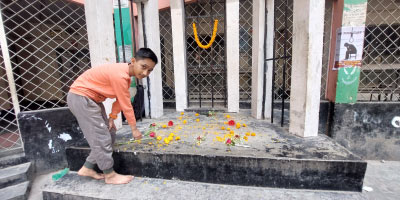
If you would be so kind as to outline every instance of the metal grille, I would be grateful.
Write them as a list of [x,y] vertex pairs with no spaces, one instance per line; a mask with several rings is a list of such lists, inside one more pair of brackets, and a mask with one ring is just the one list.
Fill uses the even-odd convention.
[[[18,99],[21,111],[35,110],[40,109],[62,107],[66,105],[66,96],[70,86],[74,80],[90,66],[90,62],[84,9],[83,5],[63,0],[20,0],[16,1],[8,0],[2,0],[0,4],[12,67]],[[5,77],[2,76],[1,130],[2,134],[13,133],[19,137],[17,124],[9,96],[8,82],[4,83]],[[7,150],[21,146],[19,142],[15,142],[10,146],[4,145],[0,147]]]
[[252,0],[240,0],[239,17],[239,22],[240,20],[239,29],[239,35],[240,33],[239,42],[240,46],[239,47],[240,58],[239,65],[239,73],[240,101],[250,103],[251,99],[251,84],[252,68],[251,70],[252,62],[252,4]]
[[[274,76],[275,77],[274,84],[274,99],[277,100],[282,100],[280,99],[289,100],[290,98],[290,90],[291,70],[292,62],[291,58],[292,52],[292,43],[293,21],[293,0],[275,0],[275,9],[274,13],[275,17],[275,34],[274,43],[275,47],[274,58],[282,58],[284,59],[278,59],[275,61]],[[288,58],[284,58],[285,56]]]
[[[200,0],[194,3],[185,4],[186,22],[187,57],[187,59],[189,106],[203,106],[226,106],[226,78],[225,55],[225,38],[224,34],[225,30],[224,22],[225,8],[225,1],[205,0]],[[202,44],[206,44],[210,41],[213,30],[213,24],[215,19],[219,20],[217,34],[214,44],[208,49],[201,49],[195,41],[192,24],[195,21],[199,39]]]
[[400,101],[400,35],[400,2],[397,0],[369,0],[367,10],[366,28],[364,46],[362,72],[361,70],[358,98],[359,101]]
[[175,102],[175,94],[174,77],[173,54],[172,34],[171,21],[171,14],[170,9],[166,9],[159,12],[160,28],[161,53],[161,59],[162,77],[163,97],[163,101],[170,103]]
[[324,25],[323,46],[322,68],[321,73],[322,71],[321,78],[321,89],[320,91],[321,99],[325,99],[326,89],[326,85],[328,77],[328,69],[330,52],[331,30],[332,10],[333,0],[326,0],[325,5]]

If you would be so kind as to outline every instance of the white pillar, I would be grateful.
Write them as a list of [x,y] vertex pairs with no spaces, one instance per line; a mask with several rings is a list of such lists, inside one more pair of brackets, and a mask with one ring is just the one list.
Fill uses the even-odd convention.
[[[269,58],[273,58],[274,32],[274,0],[266,0],[266,7],[267,17],[266,21],[267,25],[266,41],[266,50],[265,54],[266,54],[265,58],[267,59]],[[266,96],[264,113],[264,117],[267,119],[271,119],[271,113],[273,98],[272,99],[273,89],[272,87],[273,83],[273,61],[271,60],[266,62],[267,68],[266,81],[266,87],[264,93],[265,91]]]
[[239,0],[226,0],[226,34],[227,68],[227,96],[228,112],[239,112]]
[[1,10],[0,11],[0,43],[3,57],[3,61],[5,66],[6,74],[8,82],[8,85],[10,89],[10,93],[13,106],[16,117],[20,111],[20,108],[17,94],[16,90],[15,81],[13,75],[12,67],[10,59],[9,51],[8,50],[8,46],[5,33],[4,25],[2,17]]
[[[160,40],[159,19],[158,1],[154,0],[143,2],[144,6],[144,16],[142,16],[144,20],[144,30],[147,47],[153,50],[156,55],[158,59],[158,63],[149,77],[150,79],[150,86],[147,85],[147,80],[143,79],[143,81],[147,87],[146,88],[150,90],[150,114],[151,118],[157,118],[163,116],[163,107],[162,84],[161,56]],[[145,98],[148,99],[146,90],[146,94]],[[139,15],[143,14],[139,11]],[[148,107],[146,105],[146,110]]]
[[[104,64],[111,63],[115,63],[116,61],[115,43],[113,21],[112,15],[113,9],[113,1],[109,0],[85,0],[85,13],[87,28],[89,45],[89,49],[92,68]],[[104,103],[106,109],[107,115],[111,112],[112,103],[116,100],[107,99]],[[122,127],[121,115],[119,113],[117,120],[115,120],[115,124],[118,128]]]
[[253,117],[260,119],[262,114],[262,107],[263,85],[263,77],[264,55],[264,42],[265,10],[265,1],[253,0],[253,27],[252,50],[252,91],[251,112]]
[[322,58],[323,46],[324,14],[325,1],[317,0],[305,0],[301,1],[293,1],[293,30],[292,71],[290,109],[290,121],[289,132],[304,137],[317,136],[318,134],[320,96]]
[[183,0],[175,0],[170,2],[171,14],[172,35],[173,43],[173,54],[175,86],[176,104],[176,111],[183,111],[187,108],[188,104],[187,99],[188,92],[187,91],[187,81],[186,50],[185,27],[185,21],[184,4]]

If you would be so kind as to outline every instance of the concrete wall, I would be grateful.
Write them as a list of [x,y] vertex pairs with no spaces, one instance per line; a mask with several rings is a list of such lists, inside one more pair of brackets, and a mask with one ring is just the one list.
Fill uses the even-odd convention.
[[347,104],[335,104],[331,133],[333,138],[339,143],[351,151],[364,159],[381,160],[395,160],[400,161],[400,103],[380,103],[369,102],[367,103],[357,103],[353,105]]

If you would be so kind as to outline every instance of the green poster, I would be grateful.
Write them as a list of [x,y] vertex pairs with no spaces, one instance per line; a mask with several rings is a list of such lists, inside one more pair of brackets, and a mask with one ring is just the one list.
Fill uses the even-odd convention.
[[335,102],[338,103],[356,103],[359,83],[360,71],[360,67],[341,67],[343,68],[339,68],[337,85],[336,94],[336,98]]
[[[117,48],[117,52],[118,52],[117,56],[118,62],[124,62],[129,63],[133,55],[132,48],[133,50],[132,38],[130,13],[129,4],[129,0],[114,0],[114,24]],[[132,78],[130,89],[131,101],[133,102],[134,97],[136,93],[136,83],[134,78]],[[122,24],[122,31],[121,28],[121,22]],[[124,58],[124,52],[125,54],[125,61]],[[123,40],[121,39],[123,35]],[[122,45],[124,42],[124,46]],[[119,5],[120,2],[120,7]]]

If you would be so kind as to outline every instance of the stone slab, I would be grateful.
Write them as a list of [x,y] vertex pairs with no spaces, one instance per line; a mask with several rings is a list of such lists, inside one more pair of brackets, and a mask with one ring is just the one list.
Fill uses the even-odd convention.
[[29,188],[30,186],[29,181],[25,181],[27,182],[20,183],[16,185],[15,185],[0,189],[0,199],[5,200],[26,200],[28,196]]
[[[243,112],[236,114],[229,113],[230,117],[228,120],[225,113],[217,113],[212,117],[201,115],[197,116],[193,113],[186,113],[182,116],[178,113],[172,112],[158,119],[145,119],[137,124],[140,131],[145,132],[151,123],[155,123],[160,126],[165,125],[172,119],[174,126],[165,128],[160,128],[156,131],[157,135],[166,138],[171,132],[182,139],[178,141],[174,140],[169,144],[149,138],[138,141],[130,141],[131,134],[128,126],[118,131],[116,144],[114,150],[115,170],[122,173],[154,178],[176,179],[211,183],[271,187],[314,189],[361,191],[362,184],[367,164],[358,157],[329,138],[323,135],[310,138],[302,138],[289,134],[286,130],[261,120],[256,120],[247,113]],[[91,150],[83,145],[67,148],[67,158],[71,170],[78,170]],[[228,127],[243,139],[246,132],[257,134],[249,137],[248,142],[242,139],[241,146],[235,146],[228,148],[225,143]],[[239,123],[245,123],[246,127],[229,126],[225,124],[229,120],[234,120]],[[198,144],[196,138],[200,136],[206,139]],[[182,121],[186,119],[186,125]],[[224,126],[224,131],[220,128]]]
[[27,181],[31,178],[32,173],[31,172],[31,164],[29,161],[28,163],[18,164],[20,165],[11,166],[6,168],[0,169],[0,188],[4,188],[15,184]]

